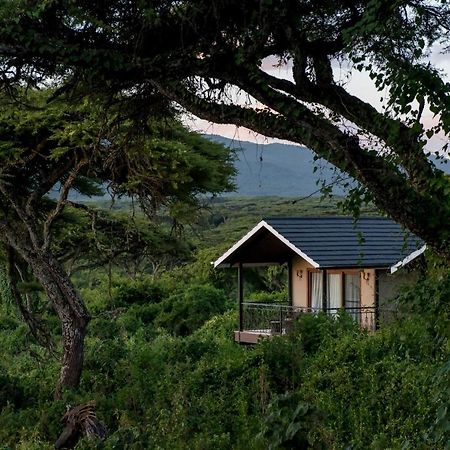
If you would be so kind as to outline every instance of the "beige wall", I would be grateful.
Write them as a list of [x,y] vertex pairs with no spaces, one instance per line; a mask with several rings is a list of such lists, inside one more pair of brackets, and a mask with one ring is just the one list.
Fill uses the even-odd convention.
[[[294,256],[292,263],[292,289],[293,305],[295,306],[308,307],[308,269],[312,269],[313,266],[299,256]],[[375,269],[365,269],[360,272],[361,300],[361,307],[375,307]]]
[[297,306],[308,307],[308,269],[313,267],[312,265],[300,257],[295,255],[292,262],[292,287],[293,305]]
[[375,307],[375,269],[365,269],[360,272],[361,280],[360,279],[361,286],[361,307]]

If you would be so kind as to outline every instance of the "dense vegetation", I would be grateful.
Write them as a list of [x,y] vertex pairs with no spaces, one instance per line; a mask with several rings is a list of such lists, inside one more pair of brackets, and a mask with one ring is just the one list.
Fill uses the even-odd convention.
[[[102,1],[56,0],[7,0],[0,3],[0,447],[24,449],[50,447],[58,434],[60,418],[66,408],[96,400],[98,418],[108,426],[107,440],[81,442],[79,448],[185,448],[450,449],[449,341],[450,179],[429,160],[430,151],[441,157],[449,155],[450,117],[450,84],[429,57],[439,47],[443,54],[450,52],[450,6],[447,1],[409,0],[246,0],[118,0]],[[236,319],[233,273],[213,271],[210,262],[260,214],[294,211],[297,216],[316,204],[275,199],[270,208],[255,202],[257,214],[251,215],[252,200],[213,202],[209,214],[201,214],[205,196],[230,191],[233,168],[231,152],[186,129],[179,117],[186,111],[208,121],[246,127],[258,133],[304,145],[358,183],[342,182],[349,192],[343,207],[355,216],[370,202],[425,241],[430,251],[427,276],[399,298],[398,318],[375,334],[358,329],[349,317],[301,316],[290,335],[265,341],[253,348],[238,347],[231,341]],[[286,295],[285,267],[247,271],[245,290],[248,299],[276,301]],[[69,192],[98,193],[106,186],[115,198],[125,196],[124,209],[112,210],[70,201]],[[382,96],[379,105],[366,101],[363,88],[354,95],[346,79],[356,72],[373,80],[372,90]],[[75,425],[67,424],[68,439],[58,440],[58,450],[81,434]],[[273,63],[288,70],[282,79],[268,68]],[[56,200],[46,194],[57,191]]]
[[[168,449],[295,448],[338,449],[443,449],[449,447],[450,409],[448,390],[450,370],[449,319],[450,280],[445,271],[430,263],[430,275],[412,292],[405,292],[399,300],[408,312],[392,325],[372,334],[359,330],[348,316],[336,320],[326,316],[303,317],[290,335],[264,342],[254,348],[239,346],[233,342],[232,332],[236,325],[234,273],[212,270],[209,263],[246,228],[257,221],[260,215],[289,214],[316,214],[336,212],[336,204],[312,199],[300,201],[273,199],[216,200],[193,229],[186,229],[184,237],[190,244],[172,256],[177,264],[165,264],[152,273],[152,265],[130,275],[121,259],[111,269],[103,267],[76,271],[73,278],[92,316],[87,335],[85,365],[79,389],[65,392],[63,400],[53,401],[54,382],[60,362],[30,336],[16,309],[4,273],[0,273],[0,449],[50,449],[61,430],[59,422],[67,404],[74,405],[95,398],[99,417],[108,427],[108,438],[103,442],[82,441],[77,448],[133,449],[154,448]],[[246,293],[257,297],[261,291],[282,289],[281,271],[262,271],[248,277]],[[40,291],[35,289],[42,318],[55,334],[60,333],[57,320]],[[111,214],[120,214],[127,204],[120,204]]]

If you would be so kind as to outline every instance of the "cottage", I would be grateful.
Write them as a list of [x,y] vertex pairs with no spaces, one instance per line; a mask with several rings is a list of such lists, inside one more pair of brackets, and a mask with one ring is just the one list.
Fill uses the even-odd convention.
[[[395,222],[381,217],[363,217],[356,222],[350,217],[325,216],[321,217],[266,218],[259,223],[218,259],[213,263],[217,268],[238,267],[239,330],[235,332],[235,341],[243,343],[256,343],[260,337],[284,333],[299,314],[323,311],[335,315],[343,308],[362,326],[371,330],[376,328],[389,308],[389,300],[400,286],[412,281],[415,271],[399,270],[424,253],[426,245],[414,235],[408,234]],[[248,267],[266,266],[273,264],[288,264],[288,297],[285,302],[270,304],[245,302],[243,292],[243,268]]]

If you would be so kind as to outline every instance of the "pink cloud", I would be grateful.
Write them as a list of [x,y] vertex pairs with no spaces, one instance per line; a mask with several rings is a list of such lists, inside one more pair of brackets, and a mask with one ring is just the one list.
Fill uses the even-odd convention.
[[230,124],[217,124],[201,119],[192,117],[185,121],[185,123],[191,129],[200,133],[218,135],[223,136],[236,141],[243,141],[254,142],[259,144],[282,143],[293,145],[299,145],[299,144],[284,140],[269,137],[255,132],[244,127],[240,127]]

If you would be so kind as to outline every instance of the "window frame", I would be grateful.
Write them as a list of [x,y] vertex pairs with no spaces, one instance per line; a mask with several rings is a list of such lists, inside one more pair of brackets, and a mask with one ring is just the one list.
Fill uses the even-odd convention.
[[[326,274],[341,274],[341,289],[340,302],[341,308],[345,308],[345,275],[359,275],[359,304],[358,308],[361,308],[362,292],[361,274],[361,270],[357,269],[326,269]],[[323,270],[319,269],[311,268],[307,268],[307,302],[308,308],[311,308],[312,302],[311,293],[311,284],[312,278],[310,274],[319,272],[323,273]]]

